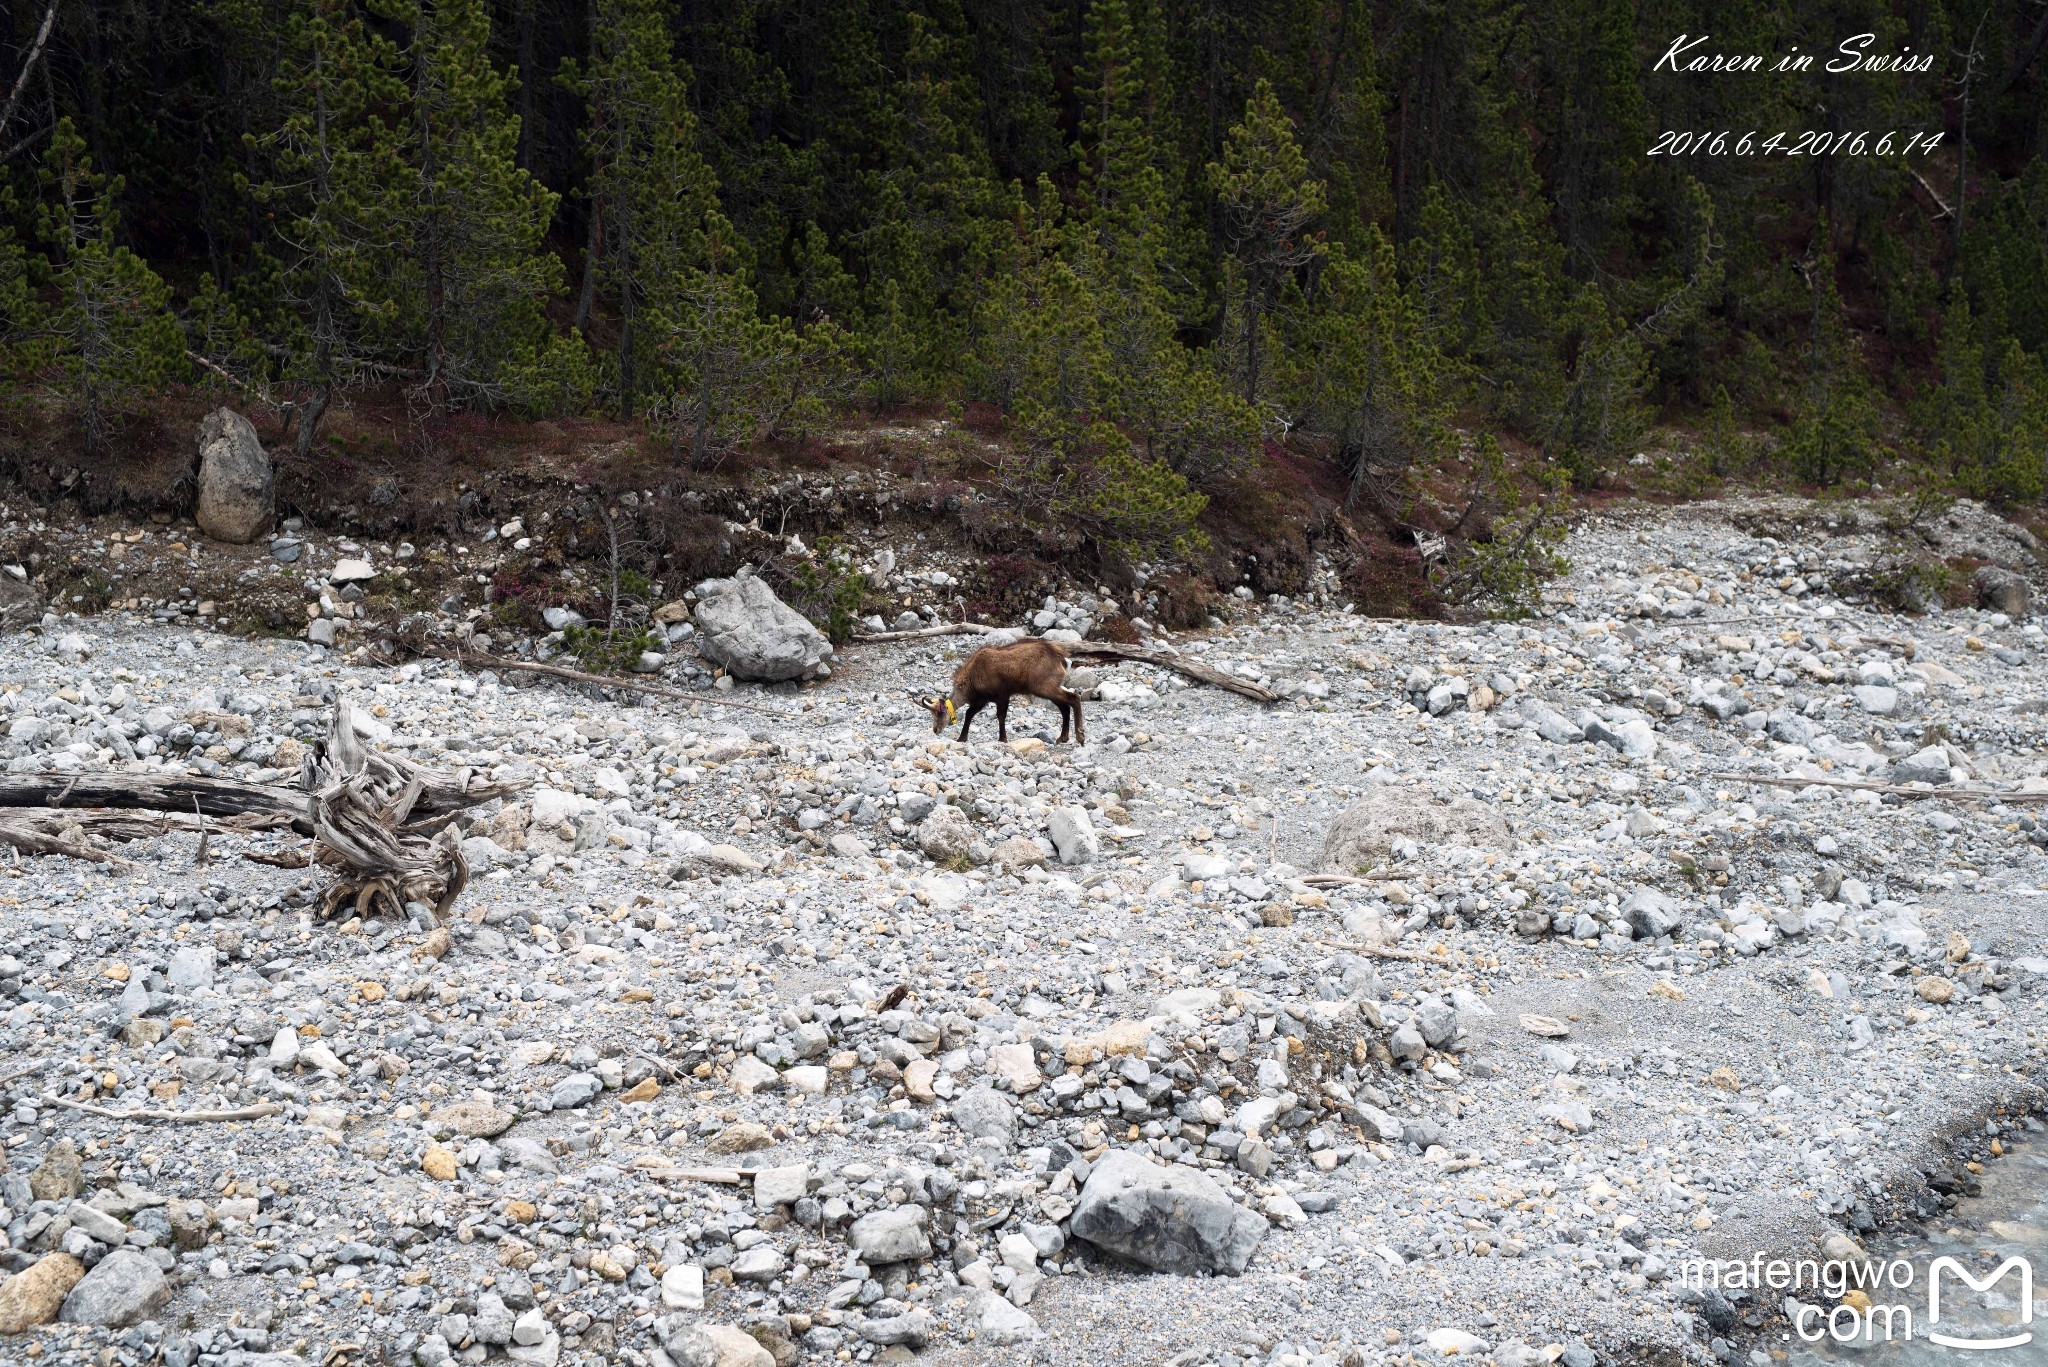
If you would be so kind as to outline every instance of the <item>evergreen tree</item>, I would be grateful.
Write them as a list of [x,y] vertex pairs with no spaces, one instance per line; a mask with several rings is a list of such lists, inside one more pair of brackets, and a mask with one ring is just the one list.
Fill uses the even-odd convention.
[[[252,150],[267,162],[267,176],[249,187],[254,200],[269,211],[280,256],[278,282],[298,324],[279,340],[288,344],[287,379],[304,382],[311,391],[297,414],[297,451],[308,455],[335,392],[357,380],[361,366],[380,358],[376,338],[394,325],[399,305],[387,286],[394,252],[401,248],[409,189],[400,130],[392,121],[406,99],[397,47],[366,23],[349,0],[299,0],[283,25],[285,60],[273,84],[283,120],[272,133],[248,138]],[[222,302],[230,326],[247,315],[229,300]],[[211,319],[215,310],[201,308],[198,316]]]
[[66,117],[53,129],[49,179],[52,198],[45,211],[45,237],[53,244],[55,302],[46,324],[56,344],[54,357],[65,380],[64,392],[78,419],[87,456],[102,456],[127,403],[188,373],[182,332],[170,308],[170,290],[137,254],[116,241],[121,178],[99,176],[72,121]]
[[529,364],[548,347],[544,301],[563,284],[560,261],[542,248],[557,197],[518,165],[519,126],[507,103],[511,82],[489,60],[490,25],[483,0],[406,0],[398,14],[412,29],[404,133],[410,173],[403,223],[405,248],[392,275],[400,335],[424,371],[418,386],[437,420],[455,403],[501,401],[509,368]]
[[1264,398],[1268,316],[1291,272],[1313,260],[1317,245],[1310,237],[1311,225],[1324,206],[1323,185],[1311,179],[1292,124],[1268,81],[1260,80],[1246,106],[1243,119],[1230,129],[1221,159],[1209,165],[1209,183],[1223,213],[1229,252],[1225,330],[1226,363],[1246,404],[1257,404]]
[[1942,319],[1938,357],[1939,381],[1929,389],[1916,415],[1938,461],[1969,494],[2003,504],[2039,499],[2048,488],[2048,369],[2012,336],[1986,338],[1981,322],[1973,315],[1966,292],[1958,286]]
[[1462,378],[1460,367],[1441,352],[1415,285],[1401,282],[1392,245],[1375,229],[1363,233],[1355,253],[1336,243],[1328,249],[1286,335],[1281,386],[1290,422],[1304,434],[1325,444],[1329,454],[1349,475],[1351,502],[1366,495],[1391,508],[1396,490],[1411,467],[1428,473],[1455,451],[1454,414]]
[[1805,267],[1812,301],[1806,345],[1802,357],[1803,381],[1791,431],[1781,454],[1794,475],[1817,485],[1831,485],[1846,476],[1866,473],[1876,466],[1879,414],[1854,333],[1850,329],[1836,279],[1837,268],[1830,223],[1824,216],[1815,227],[1816,252]]
[[[617,313],[616,382],[619,415],[630,416],[645,388],[658,382],[641,355],[641,313],[651,304],[663,306],[685,270],[705,264],[704,221],[719,210],[716,178],[697,148],[697,123],[687,103],[687,76],[675,61],[662,0],[599,0],[594,12],[588,65],[566,64],[561,80],[587,102],[584,147],[591,163],[587,185],[591,226],[584,268],[583,298],[589,301],[601,280]],[[579,304],[578,317],[587,321],[591,310],[588,302]]]

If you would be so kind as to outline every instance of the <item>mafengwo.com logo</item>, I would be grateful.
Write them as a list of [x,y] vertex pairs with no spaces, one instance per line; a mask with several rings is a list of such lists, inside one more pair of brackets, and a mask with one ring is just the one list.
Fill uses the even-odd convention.
[[[1982,1277],[1951,1255],[1933,1258],[1923,1279],[1910,1259],[1870,1260],[1766,1259],[1760,1255],[1748,1261],[1695,1259],[1680,1265],[1679,1281],[1687,1289],[1783,1293],[1792,1331],[1786,1336],[1807,1343],[1865,1344],[1922,1340],[1962,1351],[1996,1351],[2022,1347],[2033,1342],[2033,1277],[2029,1259],[2011,1255]],[[1833,1306],[1800,1302],[1801,1292],[1833,1297]]]

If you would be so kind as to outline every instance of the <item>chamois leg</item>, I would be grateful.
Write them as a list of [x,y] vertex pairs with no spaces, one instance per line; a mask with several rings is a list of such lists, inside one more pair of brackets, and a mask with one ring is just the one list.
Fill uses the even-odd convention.
[[1007,742],[1007,713],[1010,700],[1007,696],[997,699],[995,704],[999,730],[999,741]]
[[967,739],[969,728],[975,716],[986,704],[981,701],[976,701],[969,706],[963,716],[961,730],[958,739],[964,743]]
[[1067,739],[1067,711],[1071,709],[1074,738],[1076,744],[1085,744],[1085,729],[1082,710],[1082,701],[1080,695],[1072,690],[1062,689],[1059,699],[1063,722],[1060,740],[1063,744]]

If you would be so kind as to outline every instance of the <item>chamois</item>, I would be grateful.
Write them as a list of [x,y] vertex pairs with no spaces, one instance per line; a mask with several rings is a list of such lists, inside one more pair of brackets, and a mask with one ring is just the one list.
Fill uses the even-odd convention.
[[1121,657],[1083,647],[1070,650],[1062,644],[1032,637],[1009,644],[981,646],[953,674],[950,696],[940,695],[920,700],[932,713],[934,734],[942,734],[955,715],[962,718],[959,739],[964,742],[974,717],[985,706],[994,704],[1001,740],[1007,741],[1007,712],[1011,697],[1021,694],[1047,699],[1059,708],[1063,725],[1057,743],[1067,743],[1070,717],[1075,743],[1086,744],[1080,696],[1064,684],[1070,660],[1076,659],[1117,664]]

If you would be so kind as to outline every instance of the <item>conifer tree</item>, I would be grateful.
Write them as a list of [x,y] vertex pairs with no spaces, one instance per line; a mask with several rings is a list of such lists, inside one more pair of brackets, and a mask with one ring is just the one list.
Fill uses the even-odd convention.
[[53,246],[55,303],[48,319],[56,360],[65,380],[65,395],[78,417],[87,456],[102,455],[128,401],[187,374],[183,335],[170,308],[170,290],[140,257],[116,241],[121,178],[96,175],[84,141],[67,117],[53,129],[44,233]]
[[1824,487],[1846,476],[1866,472],[1877,464],[1878,412],[1863,363],[1839,293],[1831,225],[1824,215],[1813,229],[1817,247],[1805,269],[1811,295],[1811,312],[1802,359],[1802,385],[1791,430],[1781,454],[1795,476]]
[[558,198],[518,165],[519,127],[507,101],[511,83],[489,59],[489,19],[483,0],[406,0],[398,12],[411,29],[405,135],[411,173],[404,222],[405,246],[395,278],[400,324],[424,371],[418,386],[437,420],[455,403],[501,401],[509,366],[528,364],[547,347],[544,300],[563,283],[560,263],[541,243]]
[[267,163],[268,177],[249,186],[255,201],[269,210],[279,253],[279,283],[300,321],[292,336],[286,378],[306,383],[311,390],[297,414],[297,453],[308,455],[335,393],[353,383],[362,364],[379,358],[378,338],[395,327],[399,305],[388,286],[393,254],[403,243],[408,187],[400,130],[394,122],[406,99],[397,47],[367,24],[348,0],[300,0],[284,21],[281,69],[273,85],[283,116],[276,130],[248,142]]
[[697,123],[687,103],[687,74],[673,56],[665,6],[658,0],[600,0],[594,11],[588,64],[567,64],[561,80],[585,100],[588,114],[583,143],[590,162],[588,189],[593,226],[586,263],[586,298],[601,281],[618,312],[617,401],[622,418],[634,412],[643,391],[660,383],[643,356],[640,313],[667,300],[683,271],[705,263],[704,223],[719,207],[715,174],[697,149]]
[[1229,130],[1221,159],[1208,167],[1209,183],[1222,208],[1230,254],[1225,334],[1226,362],[1247,405],[1261,402],[1265,383],[1268,314],[1292,272],[1314,258],[1317,246],[1310,228],[1325,203],[1322,184],[1312,180],[1292,124],[1268,81],[1260,80],[1247,104],[1243,119]]

